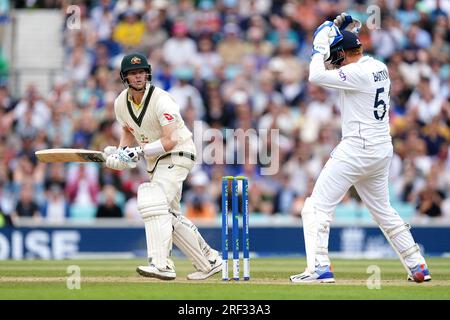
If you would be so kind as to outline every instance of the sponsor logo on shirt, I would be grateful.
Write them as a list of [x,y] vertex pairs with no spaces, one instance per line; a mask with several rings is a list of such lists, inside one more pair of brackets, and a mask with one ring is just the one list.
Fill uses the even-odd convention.
[[346,81],[347,78],[344,72],[340,69],[338,71],[339,76],[342,81]]
[[171,114],[165,113],[163,113],[163,115],[168,121],[172,121],[174,118]]

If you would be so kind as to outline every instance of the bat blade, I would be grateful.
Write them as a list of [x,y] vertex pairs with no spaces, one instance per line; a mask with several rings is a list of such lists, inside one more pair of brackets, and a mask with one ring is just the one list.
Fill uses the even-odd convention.
[[39,161],[46,163],[65,162],[96,162],[101,163],[106,161],[106,157],[103,152],[99,151],[83,149],[62,149],[48,149],[37,151],[36,150],[35,154]]

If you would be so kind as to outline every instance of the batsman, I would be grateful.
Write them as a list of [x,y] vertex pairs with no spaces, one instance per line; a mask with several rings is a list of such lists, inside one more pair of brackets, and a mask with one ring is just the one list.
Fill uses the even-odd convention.
[[412,236],[409,227],[390,204],[388,189],[388,174],[393,152],[389,126],[389,98],[391,84],[388,70],[385,64],[369,56],[363,56],[363,47],[357,35],[361,24],[343,12],[333,22],[327,21],[318,27],[314,34],[312,57],[309,72],[309,81],[313,84],[338,90],[339,94],[338,104],[341,112],[342,138],[339,144],[332,152],[317,180],[310,197],[306,199],[301,213],[303,225],[307,263],[305,272],[289,277],[293,283],[306,283],[310,282],[329,283],[335,282],[328,253],[329,235],[333,212],[350,187],[354,186],[366,206],[405,267],[409,280],[414,280],[418,282],[432,280],[426,262]]
[[170,258],[173,243],[191,260],[197,271],[186,276],[190,280],[204,280],[221,270],[221,258],[217,251],[211,248],[202,237],[194,224],[181,214],[180,205],[183,183],[195,163],[196,151],[191,133],[184,123],[177,104],[169,94],[151,83],[152,69],[145,56],[139,53],[132,53],[125,56],[121,63],[120,77],[126,88],[116,99],[114,105],[116,118],[122,128],[119,146],[107,146],[104,151],[107,155],[106,166],[115,170],[134,168],[141,157],[146,160],[149,181],[139,185],[137,197],[138,209],[144,221],[147,247],[148,266],[138,266],[137,271],[140,275],[165,280],[172,280],[176,278],[175,266]]

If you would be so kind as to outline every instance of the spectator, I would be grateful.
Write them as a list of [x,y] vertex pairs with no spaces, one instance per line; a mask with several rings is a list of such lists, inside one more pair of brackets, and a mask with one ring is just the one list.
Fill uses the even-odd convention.
[[91,10],[91,18],[94,29],[96,34],[96,38],[100,41],[110,39],[112,34],[113,27],[116,21],[117,16],[113,10],[114,6],[113,1],[109,0],[101,0],[99,5],[95,7]]
[[81,85],[87,79],[90,72],[91,66],[91,59],[87,51],[84,47],[77,47],[73,49],[68,62],[65,66],[65,78],[70,80],[68,81],[73,81],[77,85]]
[[[14,109],[14,118],[19,124],[25,121],[31,122],[33,126],[37,129],[41,129],[45,128],[50,121],[51,115],[51,111],[41,97],[40,97],[36,87],[34,84],[30,84],[27,88],[24,97],[19,102]],[[28,111],[29,115],[29,120],[25,120],[27,111]],[[22,127],[27,127],[24,123]]]
[[241,31],[238,25],[230,22],[226,24],[223,28],[224,37],[219,42],[217,48],[218,53],[221,57],[226,67],[231,68],[239,65],[243,58],[247,52],[246,46],[241,37]]
[[198,35],[204,33],[216,33],[220,32],[221,23],[220,16],[216,8],[213,0],[200,0],[198,6],[200,10],[195,14],[194,33]]
[[279,47],[281,44],[283,42],[292,44],[294,50],[298,48],[299,44],[299,39],[298,35],[291,27],[291,23],[289,19],[280,16],[272,15],[270,21],[274,28],[268,35],[268,39],[274,47]]
[[398,22],[395,18],[388,14],[383,22],[384,22],[385,27],[378,29],[372,30],[371,35],[370,33],[372,43],[383,43],[383,46],[375,46],[375,52],[376,56],[385,60],[389,59],[394,53],[399,51],[402,47],[404,39],[404,35]]
[[95,213],[95,207],[97,204],[97,199],[99,191],[98,176],[98,167],[94,164],[74,164],[69,167],[67,174],[66,191],[71,208],[71,217],[92,218]]
[[55,183],[50,185],[46,192],[46,201],[43,206],[41,211],[42,213],[42,217],[47,221],[51,223],[56,223],[60,224],[64,222],[69,216],[70,212],[69,204],[66,199],[63,191],[64,190],[59,183]]
[[180,107],[180,112],[182,112],[190,106],[194,108],[199,119],[203,118],[205,111],[203,100],[197,88],[190,83],[193,78],[193,70],[190,68],[179,68],[175,70],[175,76],[178,80],[174,86],[169,90],[169,92],[175,100]]
[[125,51],[131,51],[137,48],[138,45],[140,45],[145,31],[145,25],[141,18],[139,14],[132,9],[128,9],[128,10],[124,12],[122,20],[117,24],[113,31],[113,39],[117,42],[124,47]]
[[280,130],[280,133],[290,137],[294,129],[295,124],[287,107],[285,104],[283,99],[275,96],[273,96],[268,102],[268,112],[260,118],[258,125],[258,129],[264,129],[268,130],[275,129]]
[[208,191],[209,180],[206,174],[202,171],[198,171],[194,173],[189,181],[192,189],[186,192],[185,198],[186,206],[186,217],[189,219],[197,219],[210,220],[216,218],[216,211],[214,207],[214,203],[212,198]]
[[92,114],[92,108],[86,107],[81,110],[79,118],[75,120],[74,128],[73,143],[76,148],[88,149],[92,141],[96,127],[96,123],[94,118]]
[[114,145],[116,143],[117,139],[115,135],[113,130],[113,126],[114,122],[109,120],[105,120],[100,123],[98,130],[94,131],[94,135],[90,144],[94,150],[104,150],[105,147],[110,145]]
[[40,214],[38,205],[33,198],[34,189],[32,184],[26,183],[21,188],[20,192],[20,196],[14,211],[12,214],[12,221],[18,221],[22,218],[33,218],[37,221],[40,217]]
[[116,189],[111,185],[105,185],[102,191],[102,196],[104,197],[104,201],[99,205],[96,214],[96,218],[121,218],[123,215],[122,210],[116,203]]
[[283,214],[296,214],[294,210],[298,209],[295,204],[296,200],[298,196],[296,192],[290,185],[290,178],[288,174],[285,173],[281,175],[281,185],[279,186],[274,199],[274,213]]
[[73,121],[62,109],[58,108],[52,108],[52,118],[47,127],[47,137],[50,142],[54,146],[65,147],[69,147],[73,145]]
[[440,113],[443,101],[440,97],[435,95],[432,91],[429,80],[428,78],[422,78],[422,79],[418,87],[417,91],[413,92],[408,102],[409,110],[417,115],[417,119],[423,124],[427,124],[431,123],[432,119]]
[[445,128],[441,127],[440,121],[440,117],[435,117],[430,124],[423,128],[423,140],[425,141],[427,148],[427,154],[430,156],[437,156],[440,150],[442,145],[445,143],[446,139],[441,132],[448,131],[448,127],[446,131]]
[[265,40],[265,32],[263,28],[255,26],[253,26],[248,29],[247,34],[248,43],[247,45],[246,54],[250,56],[256,63],[256,68],[259,72],[266,66],[272,55],[274,50],[273,45],[269,41]]
[[137,14],[141,15],[144,13],[145,5],[144,0],[118,0],[114,8],[114,12],[117,16],[121,17],[119,16],[125,15],[131,10]]
[[442,216],[441,206],[442,202],[445,197],[444,193],[436,188],[436,183],[432,177],[430,177],[427,182],[423,189],[419,191],[418,199],[417,208],[419,215],[419,217],[423,216],[433,218]]
[[60,186],[64,191],[66,184],[66,175],[65,168],[63,163],[52,163],[48,165],[44,184],[46,190],[49,190],[51,186],[57,185]]
[[38,205],[42,204],[43,198],[43,192],[45,173],[45,164],[41,163],[36,164],[32,159],[34,158],[34,154],[30,155],[30,152],[34,153],[33,150],[28,150],[29,147],[28,144],[31,144],[31,140],[26,139],[22,145],[23,149],[21,154],[16,155],[16,160],[11,162],[13,166],[12,177],[12,191],[19,193],[22,188],[26,185],[30,185],[33,193],[34,200],[37,201]]
[[186,23],[182,21],[177,21],[173,26],[172,32],[174,36],[168,39],[165,43],[163,47],[163,55],[165,59],[173,68],[182,67],[191,67],[196,59],[197,55],[196,43],[188,37],[188,29]]
[[214,43],[211,34],[205,34],[199,37],[198,44],[198,54],[194,63],[195,68],[197,72],[203,80],[209,80],[214,78],[218,68],[222,65],[222,57],[216,52],[214,48]]
[[323,126],[329,123],[333,120],[334,105],[330,98],[330,95],[321,87],[313,85],[308,85],[308,92],[311,102],[305,105],[306,109],[304,114],[308,121],[317,121],[319,124],[319,126]]
[[415,0],[404,0],[403,2],[402,0],[402,5],[398,11],[396,13],[396,18],[400,21],[401,25],[404,30],[408,30],[411,25],[412,24],[419,21],[420,17],[420,16],[419,12],[415,10]]
[[167,40],[169,36],[167,31],[162,27],[163,20],[162,16],[153,11],[145,17],[145,25],[146,29],[143,35],[137,51],[148,53],[158,48],[161,48]]

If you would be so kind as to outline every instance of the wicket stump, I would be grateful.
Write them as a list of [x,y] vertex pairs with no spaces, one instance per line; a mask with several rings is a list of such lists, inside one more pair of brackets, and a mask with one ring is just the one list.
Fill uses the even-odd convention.
[[242,248],[243,254],[243,274],[244,280],[250,280],[250,259],[249,255],[250,249],[249,228],[248,195],[248,181],[247,177],[241,176],[226,176],[222,178],[222,257],[223,261],[222,268],[222,280],[226,281],[229,280],[228,261],[229,248],[228,215],[229,209],[228,205],[229,185],[231,181],[231,197],[232,219],[232,239],[233,261],[233,280],[240,281],[239,260],[239,251],[240,247],[239,242],[239,212],[238,181],[242,181],[242,201],[241,205],[242,223],[242,240],[243,244]]

